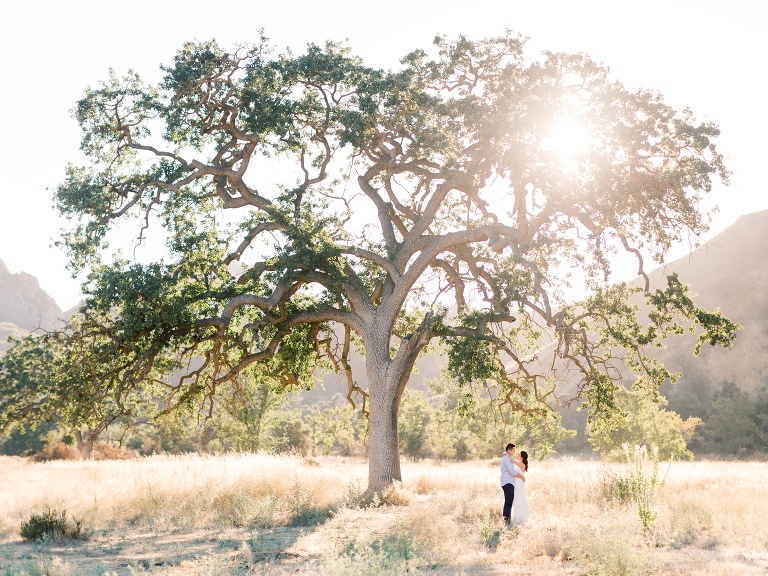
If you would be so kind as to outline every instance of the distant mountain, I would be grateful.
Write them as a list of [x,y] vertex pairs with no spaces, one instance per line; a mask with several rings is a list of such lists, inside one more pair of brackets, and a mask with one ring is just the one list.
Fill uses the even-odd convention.
[[40,286],[37,278],[24,272],[12,274],[2,260],[0,260],[0,353],[7,350],[7,339],[8,335],[23,336],[37,329],[50,330],[59,325],[64,315],[61,309],[50,295],[45,292]]
[[697,304],[708,309],[720,308],[725,315],[743,326],[732,348],[704,346],[698,359],[691,356],[696,337],[689,335],[670,339],[667,349],[661,350],[660,357],[668,368],[684,373],[681,379],[674,387],[665,387],[663,391],[670,400],[670,406],[684,415],[697,413],[695,404],[707,401],[711,392],[726,382],[733,382],[741,389],[753,393],[768,383],[768,210],[740,217],[734,224],[686,257],[672,262],[655,272],[651,278],[653,287],[663,287],[666,275],[677,271],[681,280],[690,285]]

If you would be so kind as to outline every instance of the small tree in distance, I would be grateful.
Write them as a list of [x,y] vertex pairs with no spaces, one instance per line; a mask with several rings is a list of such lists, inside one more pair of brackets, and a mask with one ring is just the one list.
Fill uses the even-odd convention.
[[[640,374],[637,386],[652,394],[669,373],[643,351],[673,332],[701,327],[700,341],[729,346],[737,327],[720,314],[702,311],[688,298],[685,285],[673,277],[666,290],[648,294],[653,311],[647,324],[640,324],[627,285],[609,285],[612,262],[623,249],[645,278],[643,252],[661,262],[670,245],[705,232],[708,221],[697,206],[715,178],[728,179],[714,142],[718,128],[671,109],[656,92],[627,90],[587,56],[547,53],[538,61],[525,63],[521,38],[509,33],[483,41],[436,39],[434,56],[421,49],[406,55],[396,71],[373,69],[340,44],[310,45],[302,55],[275,55],[267,41],[226,51],[213,42],[187,43],[176,55],[159,86],[146,85],[134,71],[88,90],[75,109],[89,166],[70,166],[55,195],[58,208],[74,225],[63,237],[74,272],[90,267],[79,324],[56,337],[90,346],[99,381],[73,378],[70,384],[96,385],[120,407],[141,394],[162,398],[169,410],[192,404],[209,413],[219,388],[251,365],[289,390],[312,385],[319,365],[346,374],[349,400],[369,412],[369,489],[380,489],[401,478],[398,444],[398,412],[402,395],[419,353],[437,339],[448,348],[450,374],[466,387],[482,381],[498,386],[498,398],[514,409],[544,411],[551,394],[548,354],[573,369],[581,378],[576,394],[588,404],[592,420],[603,421],[613,415],[617,352]],[[168,259],[144,264],[101,259],[112,228],[134,221],[141,239],[159,229],[167,243]],[[582,145],[565,152],[557,135],[562,126],[581,126],[585,135]],[[365,353],[367,390],[351,370],[348,359],[353,344]],[[574,305],[565,302],[571,281],[586,285],[592,296]],[[168,369],[187,371],[178,384],[162,380]]]
[[656,449],[658,458],[662,460],[693,460],[693,454],[687,448],[701,422],[700,418],[690,417],[684,420],[677,413],[665,410],[667,401],[662,397],[658,403],[654,402],[640,391],[634,391],[621,388],[616,391],[617,405],[624,413],[616,419],[616,429],[607,432],[603,430],[593,434],[591,430],[587,430],[590,443],[606,458],[616,461],[624,461],[626,457],[624,446],[647,446],[649,450]]

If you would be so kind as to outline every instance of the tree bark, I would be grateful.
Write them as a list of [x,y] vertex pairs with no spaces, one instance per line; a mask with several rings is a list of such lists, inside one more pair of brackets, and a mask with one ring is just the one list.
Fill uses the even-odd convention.
[[[397,386],[393,382],[381,381],[379,373],[379,385],[369,387],[370,396],[369,401],[369,477],[368,484],[369,490],[379,491],[395,481],[402,481],[400,466],[398,427],[398,416],[400,397]],[[377,375],[369,373],[369,382],[376,382],[371,377]]]
[[400,463],[398,425],[399,410],[402,394],[422,344],[418,337],[403,343],[394,360],[389,356],[389,338],[378,341],[378,346],[369,346],[366,350],[366,368],[369,384],[369,476],[368,491],[380,491],[396,481],[402,481]]
[[[369,470],[368,493],[379,492],[396,481],[402,481],[400,464],[398,422],[400,402],[402,395],[419,353],[430,340],[430,334],[427,328],[431,314],[426,317],[419,329],[401,339],[394,358],[390,354],[392,327],[402,302],[397,302],[396,306],[382,304],[379,310],[383,315],[378,324],[378,330],[371,330],[364,335],[366,354],[366,369],[369,385]],[[389,327],[389,330],[381,330],[381,324]],[[375,321],[370,325],[377,326]]]
[[76,441],[78,450],[80,453],[81,460],[89,460],[90,458],[95,438],[96,437],[87,430],[84,437],[82,430],[75,430],[74,434]]

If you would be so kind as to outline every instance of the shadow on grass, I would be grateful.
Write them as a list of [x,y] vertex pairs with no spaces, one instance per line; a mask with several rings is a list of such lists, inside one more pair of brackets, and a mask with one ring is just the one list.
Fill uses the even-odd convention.
[[234,576],[247,573],[258,565],[289,561],[298,556],[288,551],[299,538],[315,531],[331,518],[335,507],[320,508],[303,506],[291,512],[285,525],[251,524],[239,527],[208,527],[197,529],[162,532],[133,528],[126,530],[115,529],[94,531],[89,541],[27,542],[20,540],[0,544],[0,576],[22,573],[31,576],[54,575],[103,576],[107,571],[110,575],[131,576],[158,573],[162,569],[183,565],[190,568],[190,573],[198,573],[197,564],[201,564],[202,573],[225,573]]

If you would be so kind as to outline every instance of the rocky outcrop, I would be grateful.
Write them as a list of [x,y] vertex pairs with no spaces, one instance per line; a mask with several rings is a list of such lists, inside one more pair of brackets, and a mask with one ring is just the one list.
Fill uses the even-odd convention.
[[0,323],[9,323],[15,325],[21,330],[27,332],[40,328],[44,330],[51,330],[60,324],[63,314],[61,309],[50,295],[45,292],[40,286],[37,278],[24,272],[11,274],[4,262],[0,259]]

